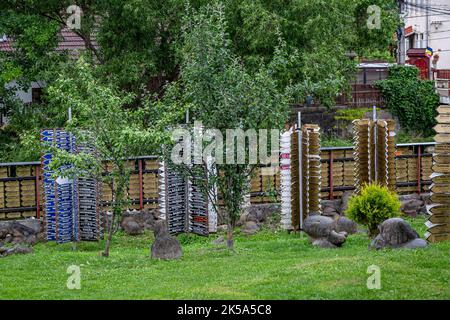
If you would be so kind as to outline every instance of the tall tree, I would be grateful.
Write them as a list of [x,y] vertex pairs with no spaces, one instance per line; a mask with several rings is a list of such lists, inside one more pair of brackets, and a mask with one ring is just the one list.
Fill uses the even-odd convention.
[[[282,129],[288,117],[289,111],[288,103],[289,99],[288,88],[278,89],[278,83],[272,76],[277,67],[287,62],[290,57],[283,52],[282,39],[280,48],[276,50],[275,59],[267,66],[263,65],[255,72],[249,72],[238,57],[233,52],[223,6],[219,4],[206,6],[186,18],[186,31],[183,42],[180,80],[172,84],[168,91],[179,92],[176,103],[188,106],[191,117],[203,124],[204,130],[213,129],[224,137],[230,138],[226,130],[239,129],[243,131],[254,130],[256,135],[244,141],[246,151],[262,137],[258,129]],[[244,156],[242,163],[238,163],[237,150],[233,136],[224,150],[216,149],[215,154],[217,169],[212,178],[223,198],[226,222],[228,227],[227,242],[229,248],[233,248],[233,231],[242,210],[244,196],[249,192],[248,187],[249,178],[253,171],[260,163],[260,158],[255,162],[250,161],[250,157]],[[173,97],[165,101],[170,105],[174,103]],[[218,158],[227,159],[223,161],[217,161]],[[222,155],[218,152],[226,151]]]

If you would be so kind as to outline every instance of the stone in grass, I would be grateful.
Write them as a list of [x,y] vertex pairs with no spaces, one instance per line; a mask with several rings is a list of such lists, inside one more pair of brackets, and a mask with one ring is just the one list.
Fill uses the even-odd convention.
[[121,226],[128,235],[138,235],[142,233],[143,231],[143,227],[141,227],[141,225],[131,217],[126,217],[122,220],[121,225]]
[[371,249],[394,248],[410,248],[408,249],[422,248],[427,246],[427,242],[419,237],[417,233],[407,222],[400,218],[392,218],[386,220],[380,224],[378,228],[380,232],[378,236],[371,242],[370,247]]
[[310,238],[311,242],[314,246],[318,246],[324,248],[333,248],[340,247],[346,240],[347,236],[347,232],[343,231],[340,232],[336,231],[336,220],[332,218],[326,216],[316,215],[310,215],[305,219],[304,224],[304,230]]
[[252,221],[247,221],[241,229],[241,232],[246,235],[252,235],[256,233],[260,230],[260,228],[256,222]]
[[9,255],[18,254],[26,254],[34,252],[32,247],[17,244],[12,247],[6,247],[0,246],[0,257],[5,257]]
[[158,259],[163,259],[168,260],[181,258],[182,252],[181,246],[178,240],[174,237],[169,234],[167,226],[166,221],[162,220],[157,220],[154,224],[154,230],[155,240],[151,247],[151,258]]
[[342,232],[343,231],[348,233],[346,234],[353,234],[357,233],[358,229],[358,227],[357,223],[352,220],[347,218],[343,216],[341,216],[337,218],[336,225],[336,231],[338,232]]
[[220,245],[225,244],[226,241],[225,240],[224,236],[219,236],[218,238],[212,241],[212,244],[216,245]]

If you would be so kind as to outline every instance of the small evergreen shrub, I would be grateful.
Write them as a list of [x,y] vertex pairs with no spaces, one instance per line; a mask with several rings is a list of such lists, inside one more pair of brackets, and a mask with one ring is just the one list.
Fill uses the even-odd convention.
[[368,226],[369,236],[372,237],[378,234],[378,225],[385,220],[400,215],[400,208],[401,204],[396,193],[391,191],[385,187],[377,184],[368,184],[363,187],[359,195],[355,195],[350,198],[346,215],[351,219],[358,223]]

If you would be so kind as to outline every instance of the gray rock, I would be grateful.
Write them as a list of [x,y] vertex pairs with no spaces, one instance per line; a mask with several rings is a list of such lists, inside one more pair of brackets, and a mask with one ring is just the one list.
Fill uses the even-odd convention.
[[43,225],[40,220],[32,218],[33,219],[28,219],[17,221],[21,224],[33,230],[33,234],[37,234],[40,232],[41,232]]
[[404,201],[417,200],[421,200],[421,196],[418,194],[414,193],[412,194],[400,195],[398,196],[400,201],[402,202]]
[[401,211],[405,214],[412,217],[416,217],[424,206],[424,200],[423,202],[419,195],[416,196],[418,197],[410,197],[409,199],[405,199],[401,201]]
[[419,236],[417,233],[407,222],[400,218],[392,218],[386,220],[380,224],[378,228],[380,232],[378,236],[370,243],[370,248],[374,249],[391,248],[421,248],[427,245],[425,241],[419,238]]
[[350,198],[353,194],[353,191],[345,191],[342,196],[341,201],[342,199],[341,205],[339,209],[340,214],[343,215],[344,215],[348,207],[348,203]]
[[241,229],[241,232],[247,235],[251,235],[254,234],[260,230],[260,228],[256,222],[252,221],[247,221]]
[[10,232],[10,230],[7,224],[5,223],[0,223],[0,241],[8,236]]
[[347,233],[348,234],[353,234],[357,233],[358,229],[358,227],[357,223],[352,220],[347,218],[343,216],[342,216],[338,218],[336,222],[336,230],[337,232],[341,232],[343,231]]
[[329,241],[323,238],[319,238],[321,239],[312,239],[312,245],[315,246],[323,248],[336,248],[338,247]]
[[335,227],[335,220],[329,217],[322,216],[318,215],[309,215],[304,221],[304,230],[310,237],[315,238],[326,238]]
[[34,252],[32,247],[16,244],[15,246],[11,247],[4,247],[0,246],[0,257],[5,257],[9,255],[18,254],[26,254]]
[[429,193],[423,193],[420,195],[420,199],[427,205],[431,204],[432,203],[431,198],[431,194]]
[[224,236],[219,236],[218,238],[212,241],[212,244],[216,245],[220,245],[225,243],[225,239]]
[[333,206],[324,206],[322,210],[322,215],[326,216],[333,217],[337,215],[339,215],[339,213],[335,207]]
[[236,224],[238,226],[243,226],[246,222],[248,218],[248,213],[246,212],[244,213],[242,213],[239,218]]
[[181,246],[178,240],[174,237],[169,234],[167,226],[166,221],[162,220],[156,220],[154,224],[154,230],[155,240],[151,247],[151,258],[158,259],[163,259],[168,260],[181,258],[182,254]]
[[426,205],[425,205],[423,206],[422,206],[419,212],[418,213],[418,214],[428,216],[429,214],[427,210]]
[[134,218],[130,217],[126,217],[122,220],[121,225],[121,226],[128,235],[138,235],[142,233],[144,229],[142,224],[141,226]]
[[225,224],[220,224],[222,225],[218,225],[217,228],[217,232],[222,232],[227,230],[227,225]]
[[128,221],[133,220],[139,225],[142,230],[152,230],[154,222],[160,218],[159,216],[159,212],[157,210],[151,209],[145,209],[141,211],[136,210],[123,212],[121,226],[126,219]]
[[310,238],[311,242],[314,246],[318,246],[324,248],[333,248],[341,246],[346,240],[347,236],[347,232],[343,231],[337,231],[336,228],[337,224],[337,220],[326,216],[316,215],[310,215],[305,219],[304,224],[304,230]]
[[337,232],[334,230],[332,230],[329,235],[328,237],[328,241],[337,246],[341,246],[346,240],[348,234],[345,232]]
[[7,221],[0,223],[0,243],[11,243],[16,244],[23,243],[32,245],[36,243],[40,238],[43,233],[43,230],[41,221],[36,219],[29,219],[25,220]]
[[342,201],[341,199],[332,199],[334,200],[324,199],[326,200],[321,200],[321,206],[324,207],[332,207],[336,210],[338,210],[340,208]]
[[400,247],[403,248],[414,249],[419,248],[423,248],[427,246],[427,242],[425,240],[418,238],[413,240],[412,240],[406,243],[401,245]]
[[281,209],[280,204],[274,203],[271,203],[267,204],[255,204],[251,206],[248,210],[250,218],[252,216],[256,217],[256,221],[252,219],[249,221],[254,221],[260,223],[264,223],[269,221],[271,217],[278,213],[280,213]]
[[[254,204],[252,205],[242,212],[236,224],[238,226],[244,226],[247,221],[252,221],[256,223],[266,223],[271,222],[271,218],[277,214],[279,214],[281,209],[280,204],[274,203],[268,204]],[[218,223],[222,223],[226,220],[220,218]]]

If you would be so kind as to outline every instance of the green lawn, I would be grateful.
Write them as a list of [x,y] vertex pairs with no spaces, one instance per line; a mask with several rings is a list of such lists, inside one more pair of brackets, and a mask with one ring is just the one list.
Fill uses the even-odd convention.
[[[152,239],[150,234],[137,237],[116,235],[110,258],[98,256],[103,244],[95,243],[81,243],[76,252],[71,250],[71,245],[37,244],[33,254],[11,256],[0,259],[0,299],[450,299],[449,243],[434,244],[423,250],[400,250],[368,251],[369,241],[365,235],[352,235],[341,249],[320,249],[311,247],[305,236],[280,232],[263,231],[254,236],[236,236],[234,254],[210,243],[213,238],[180,236],[185,254],[179,261],[156,261],[149,258],[149,247]],[[379,291],[366,289],[367,267],[373,264],[380,266],[382,287]],[[81,290],[69,290],[66,286],[68,266],[73,264],[81,266]],[[423,218],[413,221],[415,229],[424,234]]]

